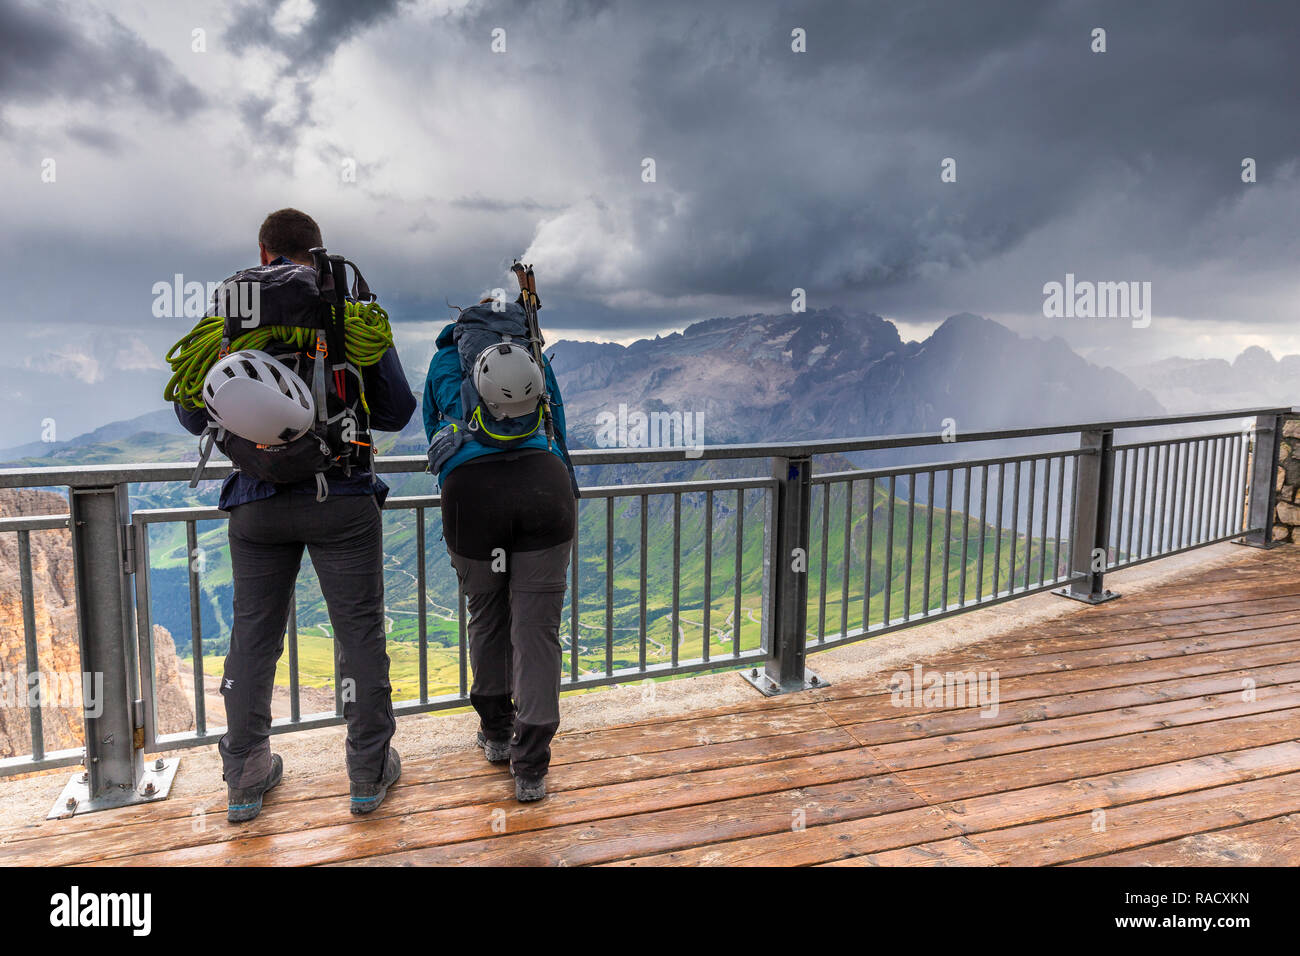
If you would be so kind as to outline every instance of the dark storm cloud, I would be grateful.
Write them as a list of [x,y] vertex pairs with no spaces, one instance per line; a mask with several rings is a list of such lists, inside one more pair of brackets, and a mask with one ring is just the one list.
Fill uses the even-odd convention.
[[[630,172],[625,195],[632,244],[645,251],[640,270],[652,287],[666,294],[787,294],[792,285],[815,285],[821,292],[887,292],[972,268],[1079,214],[1096,201],[1131,194],[1133,201],[1107,234],[1076,237],[1119,258],[1135,253],[1171,268],[1194,268],[1196,256],[1223,254],[1197,228],[1241,196],[1240,161],[1247,155],[1259,160],[1262,184],[1300,156],[1300,131],[1293,114],[1300,91],[1300,5],[1263,2],[1032,2],[984,3],[890,0],[876,3],[601,5],[594,13],[572,4],[521,4],[508,16],[495,4],[476,12],[473,31],[501,21],[514,23],[516,36],[545,37],[548,52],[529,77],[552,94],[547,108],[590,109],[611,127],[605,147]],[[595,87],[575,102],[553,96],[582,63]],[[636,181],[642,156],[655,158],[661,191]],[[1063,266],[1105,259],[1063,246]],[[940,183],[940,161],[957,159],[958,183]],[[791,53],[790,30],[806,29],[808,53]],[[1106,29],[1108,53],[1090,52],[1092,28]],[[672,207],[665,190],[690,199],[686,212]]]
[[179,118],[188,115],[205,105],[202,92],[172,68],[166,58],[111,16],[93,20],[75,8],[59,3],[35,5],[8,0],[0,0],[0,104],[19,101],[27,105],[58,99],[103,105],[131,100]]
[[276,101],[270,97],[250,96],[239,103],[239,113],[255,135],[272,138],[287,145],[295,144],[298,131],[309,122],[312,97],[311,81],[327,68],[336,47],[360,37],[366,30],[392,16],[398,10],[399,0],[315,0],[313,13],[296,33],[283,33],[272,25],[279,5],[260,2],[251,3],[241,9],[225,33],[226,40],[236,52],[256,47],[271,49],[288,58],[279,75],[288,85],[277,90],[277,95],[292,94],[294,120],[280,123],[268,121],[266,114]]
[[[223,41],[235,50],[284,56],[279,80],[261,90],[244,87],[222,103],[254,144],[282,144],[292,162],[299,133],[314,123],[312,100],[342,44],[370,45],[359,59],[378,74],[373,88],[410,97],[381,105],[394,124],[362,168],[366,215],[351,220],[348,249],[369,251],[387,294],[420,302],[461,301],[496,279],[490,265],[584,208],[593,212],[571,230],[577,259],[562,281],[555,263],[539,261],[555,311],[615,337],[657,321],[668,326],[728,310],[784,308],[792,286],[805,287],[821,306],[838,297],[919,322],[962,310],[1030,314],[1041,308],[1041,285],[1070,271],[1087,278],[1157,279],[1157,310],[1169,312],[1205,262],[1226,262],[1276,288],[1293,269],[1299,187],[1269,193],[1300,158],[1300,70],[1295,66],[1300,4],[1260,2],[982,2],[926,0],[771,4],[751,0],[483,3],[442,15],[401,5],[320,0],[299,31],[282,34],[274,25],[278,3],[246,3],[236,11]],[[152,80],[119,26],[104,34],[103,18],[69,18],[0,0],[0,92],[37,103],[53,83],[93,95],[108,64],[128,72],[117,88],[169,89],[162,75]],[[408,157],[468,147],[447,137],[446,116],[463,123],[479,103],[525,90],[548,163],[530,166],[528,145],[485,134],[472,148],[520,155],[519,175],[467,181],[418,178]],[[115,140],[109,111],[104,122],[68,132],[104,150],[148,149],[148,138]],[[284,170],[249,161],[221,182],[285,183]],[[345,150],[351,133],[343,120],[311,140],[324,157]],[[292,182],[321,220],[329,217],[334,195]],[[1260,161],[1260,184],[1243,188],[1238,174],[1243,155]],[[489,56],[488,39],[496,26],[510,31],[509,56]],[[236,242],[237,235],[187,235],[187,246]],[[1092,28],[1107,29],[1108,53],[1089,52]],[[1221,234],[1207,225],[1235,208],[1234,232]],[[957,159],[958,183],[939,182],[944,157]],[[806,29],[808,53],[791,53],[790,31]],[[658,184],[639,181],[645,156],[656,159]],[[1231,290],[1204,300],[1227,316]],[[1289,201],[1242,208],[1250,193]],[[1239,243],[1261,235],[1269,240],[1242,257]],[[64,63],[67,76],[35,68],[34,63]],[[632,264],[599,268],[628,249]],[[368,86],[348,108],[367,110]],[[572,147],[551,129],[577,132]],[[89,247],[79,261],[100,262]],[[196,182],[197,196],[218,192]]]

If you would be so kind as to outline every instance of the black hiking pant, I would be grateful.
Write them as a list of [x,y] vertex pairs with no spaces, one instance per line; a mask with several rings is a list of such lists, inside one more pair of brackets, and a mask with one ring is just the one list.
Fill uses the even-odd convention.
[[227,715],[227,730],[219,745],[226,782],[234,788],[256,785],[265,779],[271,768],[271,704],[276,664],[283,650],[285,631],[304,547],[308,550],[325,600],[340,656],[340,684],[347,727],[346,760],[349,779],[362,784],[380,781],[395,728],[384,626],[381,511],[372,495],[335,495],[320,503],[311,495],[283,493],[231,508],[229,532],[234,588],[234,620],[221,688]]
[[455,467],[443,485],[441,502],[445,542],[466,598],[468,643],[473,677],[470,696],[486,738],[495,741],[509,740],[513,773],[531,779],[545,776],[549,767],[551,741],[558,727],[562,653],[558,635],[577,508],[566,468],[557,456],[544,449],[486,455]]

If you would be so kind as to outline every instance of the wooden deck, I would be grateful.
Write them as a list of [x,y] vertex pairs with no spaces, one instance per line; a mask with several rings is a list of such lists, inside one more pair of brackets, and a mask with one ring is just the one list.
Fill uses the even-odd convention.
[[1300,550],[1290,546],[1099,607],[1080,607],[1065,618],[923,662],[926,671],[982,671],[999,675],[998,715],[982,717],[978,707],[895,707],[884,674],[793,696],[558,737],[548,799],[540,805],[516,805],[508,772],[488,766],[477,751],[429,760],[409,753],[401,782],[375,817],[352,821],[342,775],[296,785],[291,774],[269,797],[259,820],[237,828],[225,824],[223,793],[215,787],[201,826],[190,802],[174,800],[0,833],[0,864],[391,864],[1166,865],[1300,865]]

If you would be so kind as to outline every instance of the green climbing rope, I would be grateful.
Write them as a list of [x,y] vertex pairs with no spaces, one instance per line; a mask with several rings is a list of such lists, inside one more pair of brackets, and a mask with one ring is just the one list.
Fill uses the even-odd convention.
[[[216,362],[221,340],[224,320],[218,315],[203,319],[170,349],[166,357],[173,373],[164,390],[165,401],[179,403],[187,409],[203,408],[202,387],[207,373]],[[359,367],[374,365],[394,343],[387,312],[374,303],[359,304],[350,300],[345,307],[344,334],[348,360]],[[312,329],[275,326],[254,329],[234,339],[231,344],[232,351],[245,349],[264,350],[272,341],[290,343],[302,350],[311,350],[316,332]]]

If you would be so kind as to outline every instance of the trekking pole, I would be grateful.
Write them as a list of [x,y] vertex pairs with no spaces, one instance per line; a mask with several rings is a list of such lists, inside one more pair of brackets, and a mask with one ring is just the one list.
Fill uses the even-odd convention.
[[543,374],[543,392],[541,398],[544,426],[549,450],[555,443],[555,436],[549,392],[545,377],[546,367],[542,353],[542,343],[537,313],[540,303],[536,293],[535,278],[532,266],[522,264],[516,259],[511,267],[520,287],[520,300],[524,310],[533,357]]

